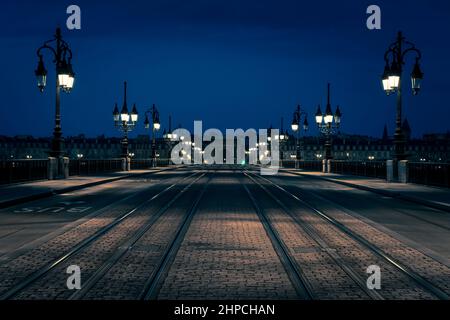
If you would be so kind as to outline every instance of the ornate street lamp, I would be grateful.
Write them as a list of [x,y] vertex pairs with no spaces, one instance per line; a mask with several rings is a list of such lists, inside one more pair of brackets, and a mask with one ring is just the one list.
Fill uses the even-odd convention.
[[37,68],[35,71],[38,89],[43,92],[47,84],[47,71],[44,64],[43,55],[44,48],[51,52],[56,68],[56,91],[55,124],[52,142],[52,148],[49,154],[53,157],[60,157],[64,154],[63,147],[63,143],[61,125],[60,98],[60,89],[69,94],[74,85],[75,77],[71,63],[72,57],[72,52],[67,43],[62,38],[61,29],[57,28],[54,38],[45,42],[37,51],[37,54],[39,59]]
[[168,131],[167,133],[164,129],[163,138],[166,139],[170,144],[171,140],[176,138],[176,135],[172,133],[172,119],[170,114],[169,116],[169,126]]
[[286,129],[286,131],[284,131],[284,119],[282,116],[281,121],[281,125],[279,137],[280,143],[285,142],[289,139],[288,133]]
[[148,114],[151,114],[153,124],[152,127],[152,146],[151,150],[152,162],[152,167],[156,167],[156,140],[155,131],[159,130],[161,125],[160,126],[159,113],[155,105],[156,104],[153,104],[151,109],[147,110],[145,114],[146,117],[144,123],[145,128],[148,129],[150,128],[150,123],[148,118]]
[[128,148],[128,133],[132,131],[136,126],[138,119],[138,113],[135,103],[131,112],[128,111],[127,102],[127,82],[124,82],[124,100],[122,108],[120,113],[116,102],[113,112],[113,118],[115,127],[119,130],[123,132],[122,149],[121,153],[121,157],[128,159],[129,155]]
[[396,125],[396,130],[394,136],[394,145],[395,161],[403,160],[406,158],[405,151],[405,139],[402,127],[402,77],[403,67],[405,63],[405,56],[410,52],[415,53],[416,57],[415,64],[411,76],[412,91],[413,95],[417,95],[421,88],[421,83],[423,79],[423,75],[419,63],[422,56],[421,52],[417,49],[413,43],[406,41],[401,32],[399,32],[397,36],[397,41],[390,45],[384,56],[385,62],[385,66],[382,78],[382,82],[383,88],[387,95],[397,92]]
[[[284,131],[284,120],[282,116],[281,118],[281,125],[280,129],[279,134],[274,136],[274,139],[279,141],[280,147],[286,142],[289,138],[287,131]],[[280,158],[282,164],[283,158],[284,160],[282,149],[280,149]],[[271,128],[270,131],[271,133]]]
[[296,140],[296,157],[295,168],[298,169],[298,163],[301,159],[301,154],[300,135],[300,128],[299,128],[301,120],[301,117],[304,116],[303,129],[305,132],[308,130],[309,124],[308,126],[307,113],[303,111],[302,112],[300,105],[297,105],[297,107],[293,115],[293,120],[291,126],[292,131],[297,133]]
[[[281,119],[281,126],[279,132],[279,134],[274,136],[274,139],[280,141],[278,142],[282,143],[288,140],[289,138],[287,131],[284,131],[283,124],[284,121],[282,117]],[[269,130],[271,134],[272,127],[272,125],[269,129]]]
[[317,126],[321,133],[325,135],[325,159],[327,160],[332,159],[331,147],[332,145],[331,141],[331,137],[336,131],[340,126],[342,114],[338,105],[336,111],[334,115],[331,108],[330,97],[330,84],[328,84],[327,104],[325,114],[322,114],[321,109],[319,104],[315,117]]

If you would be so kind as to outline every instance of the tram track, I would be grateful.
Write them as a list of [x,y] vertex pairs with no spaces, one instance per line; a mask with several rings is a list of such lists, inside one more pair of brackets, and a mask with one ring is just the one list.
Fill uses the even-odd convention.
[[161,218],[176,202],[183,195],[198,181],[208,173],[203,173],[193,181],[187,185],[179,192],[155,214],[129,238],[121,244],[107,260],[83,283],[83,287],[72,294],[68,299],[73,300],[83,299],[89,291],[92,288],[124,257],[144,236],[148,232],[150,231]]
[[[450,231],[450,226],[443,225],[440,223],[414,213],[414,210],[410,209],[401,209],[397,207],[390,206],[390,210],[395,213],[410,217],[421,222],[429,224],[446,231]],[[382,206],[389,206],[388,201],[399,200],[398,198],[390,196],[385,195],[381,195],[371,190],[360,189],[350,184],[345,184],[345,186],[354,190],[357,190],[385,197],[386,199],[376,198],[372,201],[374,201]],[[420,206],[428,211],[436,214],[436,218],[439,216],[446,217],[449,213],[448,211],[433,207],[428,206],[421,204]],[[340,185],[343,185],[336,181],[323,179],[321,180],[315,179],[311,179],[315,185],[322,187],[324,185],[320,183],[332,183]],[[417,203],[413,201],[406,199],[399,199],[407,203],[417,205]],[[306,176],[298,174],[288,171],[285,172],[294,176],[299,176],[306,177]],[[339,201],[333,200],[332,201],[341,206],[343,206]],[[329,198],[326,199],[330,200]]]
[[210,176],[208,180],[204,185],[202,189],[194,201],[188,212],[183,218],[181,223],[177,228],[175,234],[166,250],[162,256],[155,270],[148,279],[145,284],[143,289],[137,298],[140,300],[155,300],[166,276],[176,256],[188,230],[199,205],[207,189],[212,178]]
[[[156,189],[166,184],[170,184],[172,180],[176,182],[176,178],[170,176],[154,184],[153,184],[148,187],[142,188],[135,192],[127,190],[123,192],[122,196],[109,202],[102,201],[102,206],[85,215],[50,233],[45,235],[44,237],[30,239],[30,241],[25,242],[17,249],[13,252],[0,255],[0,271],[3,266],[20,257],[25,255],[28,252],[42,245],[49,244],[64,235],[68,236],[64,239],[56,244],[49,246],[53,251],[62,244],[63,247],[70,246],[69,240],[70,238],[69,233],[90,223],[89,220],[97,220],[106,217],[106,219],[101,219],[104,221],[111,218],[115,215],[116,209],[121,206],[128,206],[128,204],[136,199],[137,200],[147,194],[152,193]],[[75,196],[74,201],[85,200],[87,196],[83,195],[81,196]],[[122,193],[125,187],[119,187],[119,193]],[[51,202],[47,204],[43,205],[52,206]],[[102,192],[97,196],[102,197]],[[100,227],[104,224],[101,224],[96,227]],[[0,292],[2,291],[0,284]],[[116,214],[119,215],[120,211]],[[79,236],[77,233],[77,239]],[[89,232],[87,232],[86,237]]]
[[[395,243],[391,246],[383,244],[389,236],[372,226],[364,227],[364,220],[333,207],[322,206],[314,197],[293,185],[280,184],[282,180],[261,176],[252,171],[231,168],[229,175],[238,174],[234,179],[221,181],[225,185],[232,181],[236,185],[225,201],[237,201],[235,206],[225,206],[215,215],[209,215],[208,208],[221,204],[216,201],[228,189],[211,188],[204,196],[216,171],[212,167],[209,171],[195,170],[189,174],[167,179],[151,192],[144,192],[135,198],[140,203],[131,203],[132,196],[111,215],[102,208],[97,222],[90,221],[88,232],[78,234],[83,236],[76,240],[70,239],[62,251],[58,247],[56,255],[48,245],[33,251],[46,253],[33,269],[4,264],[0,264],[0,273],[6,267],[17,272],[16,277],[1,273],[0,300],[21,299],[128,299],[150,300],[170,298],[197,297],[214,292],[228,296],[230,287],[249,284],[255,295],[265,295],[274,288],[288,288],[285,295],[304,300],[329,299],[436,299],[449,300],[448,274],[439,272],[412,249]],[[215,264],[217,260],[231,262],[226,266],[234,268],[243,261],[246,272],[256,264],[247,261],[253,254],[259,259],[261,253],[264,258],[256,263],[269,264],[273,267],[261,268],[268,276],[262,278],[273,283],[265,287],[256,279],[246,276],[229,285],[227,281],[214,284],[215,291],[211,291],[210,280],[216,276],[211,270],[223,268],[223,264]],[[235,243],[234,229],[232,235],[225,238],[207,232],[214,225],[219,233],[230,227],[216,221],[229,213],[230,208],[236,208],[240,218],[248,224],[253,219],[253,230],[257,225],[259,241],[254,235],[242,241],[245,245]],[[374,264],[380,266],[382,273],[382,290],[368,290],[366,267]],[[79,265],[82,272],[82,285],[80,290],[69,290],[66,285],[67,275],[66,270],[69,265]],[[215,253],[219,249],[237,259],[229,261]],[[30,253],[27,259],[20,260],[32,267],[33,257]],[[255,251],[263,242],[266,247],[263,253]],[[421,268],[404,258],[411,252],[410,261],[417,261]],[[276,276],[269,275],[274,268],[273,260],[277,266]],[[233,227],[244,228],[240,221],[235,221]],[[198,238],[192,236],[200,232],[207,233]],[[209,277],[205,277],[201,270],[208,270]],[[431,271],[422,270],[428,264]],[[273,296],[283,296],[275,290]],[[195,287],[190,289],[190,280]],[[273,258],[269,258],[271,249]],[[115,201],[111,205],[117,207]]]
[[[175,168],[165,168],[148,172],[141,173],[133,175],[126,175],[88,183],[85,184],[72,186],[60,189],[50,190],[46,192],[39,193],[14,199],[3,201],[0,202],[0,209],[9,209],[9,208],[40,200],[51,198],[59,195],[82,190],[102,185],[105,185],[113,183],[132,178],[140,178],[148,176],[152,176],[159,173],[167,171],[177,171],[185,167],[177,167]],[[11,185],[11,186],[23,184],[24,183],[19,183]],[[4,187],[8,189],[8,186]]]
[[[398,192],[393,191],[393,192],[384,190],[382,189],[378,189],[344,181],[340,181],[336,179],[331,179],[323,177],[306,174],[301,173],[290,170],[283,169],[283,172],[296,176],[307,177],[311,179],[318,181],[327,182],[348,187],[353,189],[365,191],[370,193],[379,195],[408,203],[417,205],[422,206],[429,209],[432,209],[442,214],[447,215],[450,213],[450,207],[447,205],[441,204],[437,202],[423,201],[420,199],[403,195]],[[434,189],[439,187],[427,186]]]
[[[401,261],[369,241],[364,237],[353,231],[342,223],[323,211],[318,209],[314,206],[302,198],[294,194],[271,180],[257,175],[258,179],[265,181],[274,188],[308,209],[312,213],[331,225],[373,254],[382,259],[382,261],[408,278],[425,291],[430,293],[435,298],[445,300],[449,299],[448,293],[440,287],[430,281]],[[266,192],[274,198],[279,204],[283,202],[266,188]],[[244,174],[256,176],[254,173],[247,172]],[[254,179],[253,179],[258,185],[262,186],[262,184]]]
[[245,175],[265,192],[269,197],[273,199],[284,212],[291,218],[293,222],[297,224],[307,235],[310,238],[325,252],[329,255],[333,262],[347,274],[351,280],[355,282],[358,286],[367,296],[369,298],[376,300],[384,300],[383,296],[373,290],[369,290],[366,284],[366,280],[360,276],[354,268],[345,262],[344,258],[337,252],[331,249],[331,246],[325,242],[311,225],[307,224],[302,221],[281,201],[277,197],[250,175],[246,173]]
[[259,204],[249,189],[245,184],[242,184],[262,224],[279,257],[281,262],[285,269],[299,298],[305,300],[312,300],[315,298],[315,294],[302,269],[296,261],[295,257],[292,256],[288,247],[282,239],[277,230],[272,225]]
[[0,300],[5,300],[14,298],[27,288],[53,270],[77,254],[97,240],[101,238],[116,227],[121,225],[124,221],[134,215],[139,209],[161,197],[168,192],[184,182],[200,173],[195,172],[170,185],[143,202],[129,210],[120,214],[109,223],[101,227],[89,236],[78,242],[68,250],[54,259],[45,263],[42,267],[38,268],[31,273],[27,275],[22,279],[15,283],[6,290],[3,290],[0,296]]
[[201,203],[157,296],[157,299],[168,300],[186,299],[191,300],[210,300],[225,299],[229,300],[262,299],[299,299],[297,294],[275,249],[267,235],[252,203],[242,187],[242,170],[223,170],[211,183]]

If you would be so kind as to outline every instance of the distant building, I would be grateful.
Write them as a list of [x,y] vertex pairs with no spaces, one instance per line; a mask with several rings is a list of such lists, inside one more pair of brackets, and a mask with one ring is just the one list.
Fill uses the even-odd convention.
[[[392,159],[393,151],[393,140],[383,133],[382,139],[365,136],[340,134],[333,138],[332,147],[333,159],[340,160],[352,160],[356,161],[377,160],[385,160]],[[406,151],[408,160],[416,162],[450,162],[450,132],[443,134],[428,134],[423,136],[422,139],[414,139],[410,137],[410,130],[404,133],[408,141],[406,145]],[[301,139],[303,147],[302,155],[302,159],[311,160],[322,159],[324,156],[324,142],[323,138],[315,137],[306,137]],[[295,159],[296,149],[295,138],[290,136],[288,141],[283,144],[280,148],[283,155],[283,159]],[[406,126],[409,126],[406,121]]]
[[[66,155],[71,159],[83,158],[84,159],[104,159],[119,158],[121,151],[121,138],[100,136],[95,138],[88,138],[81,134],[81,135],[65,138],[65,147]],[[51,138],[34,138],[31,136],[16,136],[14,137],[0,136],[0,159],[44,159],[48,157],[48,153],[51,147]],[[141,159],[149,159],[151,156],[151,143],[149,135],[139,135],[138,137],[129,139],[129,152],[133,157]],[[169,157],[169,153],[170,145],[161,137],[156,140],[157,155],[161,158],[165,158]]]
[[[382,138],[375,138],[366,136],[339,134],[332,139],[333,159],[340,160],[367,161],[367,160],[380,161],[392,159],[393,149],[393,143],[392,138],[388,136],[387,127],[384,127]],[[404,125],[405,133],[409,140],[406,146],[406,150],[409,160],[417,162],[450,162],[450,132],[438,134],[426,134],[420,139],[411,138],[411,131],[408,123],[405,119]],[[67,155],[70,159],[105,159],[118,158],[121,153],[121,138],[100,136],[95,138],[88,138],[82,135],[65,138],[65,148]],[[51,138],[34,138],[30,136],[18,136],[12,137],[0,136],[0,159],[47,159],[51,144]],[[302,150],[301,155],[303,160],[321,160],[324,156],[324,137],[301,137]],[[140,135],[129,140],[129,151],[134,159],[151,159],[151,141],[149,135]],[[280,155],[283,160],[295,159],[296,153],[296,144],[294,136],[288,135],[288,140],[280,144]],[[170,151],[175,143],[159,137],[156,141],[157,157],[164,159],[170,158]],[[248,141],[246,145],[248,150]],[[204,143],[204,147],[208,144]]]

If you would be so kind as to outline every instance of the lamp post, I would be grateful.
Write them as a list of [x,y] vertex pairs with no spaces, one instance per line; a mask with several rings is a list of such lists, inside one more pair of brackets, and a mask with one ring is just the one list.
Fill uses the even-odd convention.
[[397,39],[394,43],[390,45],[384,56],[385,62],[385,68],[382,77],[382,82],[383,88],[387,95],[397,92],[396,123],[396,128],[394,136],[394,155],[396,161],[404,160],[406,158],[405,151],[405,139],[402,127],[402,73],[406,55],[410,52],[415,53],[416,57],[414,66],[411,74],[412,88],[413,95],[417,95],[420,91],[423,74],[420,68],[419,62],[422,56],[421,52],[416,48],[414,44],[406,40],[402,33],[403,32],[398,32]]
[[315,117],[317,125],[320,132],[325,135],[325,160],[329,160],[333,158],[332,157],[331,146],[332,146],[331,137],[340,126],[342,114],[338,105],[334,114],[333,113],[331,108],[330,97],[330,85],[328,82],[327,99],[327,104],[325,114],[322,114],[321,109],[319,104]]
[[287,132],[288,131],[284,131],[284,119],[285,118],[281,117],[281,125],[279,134],[278,138],[280,142],[281,143],[287,141],[289,138]]
[[280,163],[281,167],[284,159],[283,154],[283,149],[281,148],[285,142],[289,139],[287,132],[284,131],[284,120],[282,116],[281,119],[281,125],[280,130],[278,135],[275,135],[275,140],[278,140],[280,145]]
[[168,132],[164,132],[163,136],[165,143],[165,147],[167,147],[167,154],[166,152],[167,159],[170,159],[171,155],[170,154],[171,149],[174,142],[172,141],[176,141],[177,137],[177,135],[173,133],[172,132],[172,118],[170,114],[169,117],[169,123]]
[[170,145],[171,140],[176,138],[176,135],[174,134],[172,134],[172,119],[170,114],[169,117],[169,124],[168,131],[167,133],[164,129],[163,137]]
[[43,56],[44,48],[51,52],[54,63],[56,67],[56,96],[55,119],[55,124],[50,155],[59,158],[64,155],[61,125],[60,98],[60,89],[69,94],[73,87],[75,78],[71,62],[72,58],[72,52],[67,43],[62,38],[61,29],[57,28],[53,39],[46,41],[37,51],[37,55],[39,59],[38,66],[35,72],[38,88],[42,93],[47,83],[47,71],[44,65]]
[[152,105],[152,106],[145,114],[146,117],[144,123],[146,129],[150,129],[150,123],[148,118],[148,114],[151,114],[153,124],[152,127],[152,144],[151,151],[152,163],[152,167],[156,167],[156,142],[155,131],[159,130],[160,128],[159,112],[156,108],[155,104]]
[[301,155],[300,136],[300,128],[299,128],[301,120],[301,117],[304,116],[303,129],[305,132],[307,131],[309,126],[308,127],[307,113],[301,110],[301,109],[300,105],[297,105],[297,107],[293,115],[293,120],[291,126],[292,131],[296,133],[297,134],[296,139],[296,158],[295,167],[297,170],[299,166],[298,163],[300,159],[301,161]]
[[131,112],[128,111],[127,102],[127,82],[124,82],[124,100],[122,109],[119,113],[118,107],[116,102],[113,114],[113,118],[115,126],[117,129],[123,132],[122,148],[121,155],[122,158],[128,159],[129,155],[128,148],[128,133],[132,131],[135,127],[137,123],[138,119],[138,114],[135,103]]
[[[267,131],[267,147],[264,154],[260,154],[259,155],[259,161],[260,161],[269,156],[271,156],[272,144],[272,132],[273,128],[272,124],[271,124]],[[261,149],[258,145],[259,150]],[[258,152],[260,153],[260,151]]]

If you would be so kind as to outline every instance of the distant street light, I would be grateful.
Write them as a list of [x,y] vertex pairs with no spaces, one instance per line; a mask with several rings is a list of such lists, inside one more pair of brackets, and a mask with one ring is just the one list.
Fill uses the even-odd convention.
[[176,139],[176,134],[173,134],[172,131],[172,119],[170,114],[169,117],[169,126],[167,134],[164,130],[163,138],[165,139],[170,143],[171,141]]
[[[416,54],[415,64],[411,73],[412,91],[413,95],[417,95],[421,88],[421,83],[423,79],[423,74],[420,68],[419,62],[422,56],[420,51],[415,46],[412,42],[406,41],[401,32],[399,31],[396,42],[390,45],[384,56],[385,62],[385,68],[382,77],[382,82],[383,88],[387,95],[397,92],[396,126],[396,130],[394,136],[394,145],[395,161],[403,160],[406,158],[405,151],[405,137],[402,128],[402,76],[403,66],[405,63],[405,57],[407,53],[412,52]],[[403,48],[405,44],[407,47]]]
[[331,108],[330,99],[330,85],[328,82],[327,104],[325,114],[322,114],[321,110],[319,105],[315,116],[317,125],[321,133],[325,135],[326,140],[325,141],[325,159],[327,160],[332,159],[331,146],[332,146],[331,139],[331,135],[335,133],[335,129],[339,129],[342,115],[338,105],[334,115]]
[[271,140],[272,140],[271,136],[273,128],[271,124],[270,126],[267,132],[268,132],[267,135],[268,135],[267,140],[269,142],[269,146],[271,144]]
[[[42,93],[47,83],[47,71],[44,65],[42,50],[47,49],[53,54],[53,61],[56,67],[56,101],[55,124],[52,142],[52,148],[49,154],[53,157],[61,157],[63,154],[63,143],[61,125],[60,98],[60,89],[69,94],[74,85],[75,75],[71,64],[72,56],[72,52],[67,43],[62,38],[61,29],[57,27],[56,33],[53,39],[47,41],[36,51],[39,59],[38,66],[35,72],[38,88]],[[50,45],[54,42],[54,46]]]
[[297,105],[297,108],[293,115],[293,120],[291,126],[292,131],[297,133],[296,140],[296,154],[295,158],[296,160],[295,164],[295,168],[298,169],[298,163],[301,159],[301,151],[300,138],[300,134],[301,130],[299,130],[300,123],[301,121],[301,117],[304,116],[303,129],[306,133],[309,127],[307,117],[307,113],[301,110],[300,105]]
[[152,124],[152,145],[151,149],[152,167],[156,167],[156,140],[155,131],[159,130],[161,125],[160,126],[159,114],[158,110],[156,108],[155,104],[153,104],[152,108],[145,113],[146,119],[145,117],[144,125],[146,129],[150,129],[150,123],[148,118],[148,114],[151,114],[153,126]]
[[281,121],[281,125],[279,135],[275,135],[275,140],[279,140],[280,143],[282,143],[288,140],[289,138],[287,132],[284,131],[284,120],[282,116]]
[[137,123],[138,119],[138,114],[135,103],[131,112],[128,111],[127,102],[127,82],[124,82],[124,100],[121,112],[120,113],[116,102],[113,114],[113,118],[115,126],[118,130],[122,131],[124,135],[122,142],[122,147],[121,158],[128,158],[129,154],[128,149],[128,133],[132,131],[135,127]]

